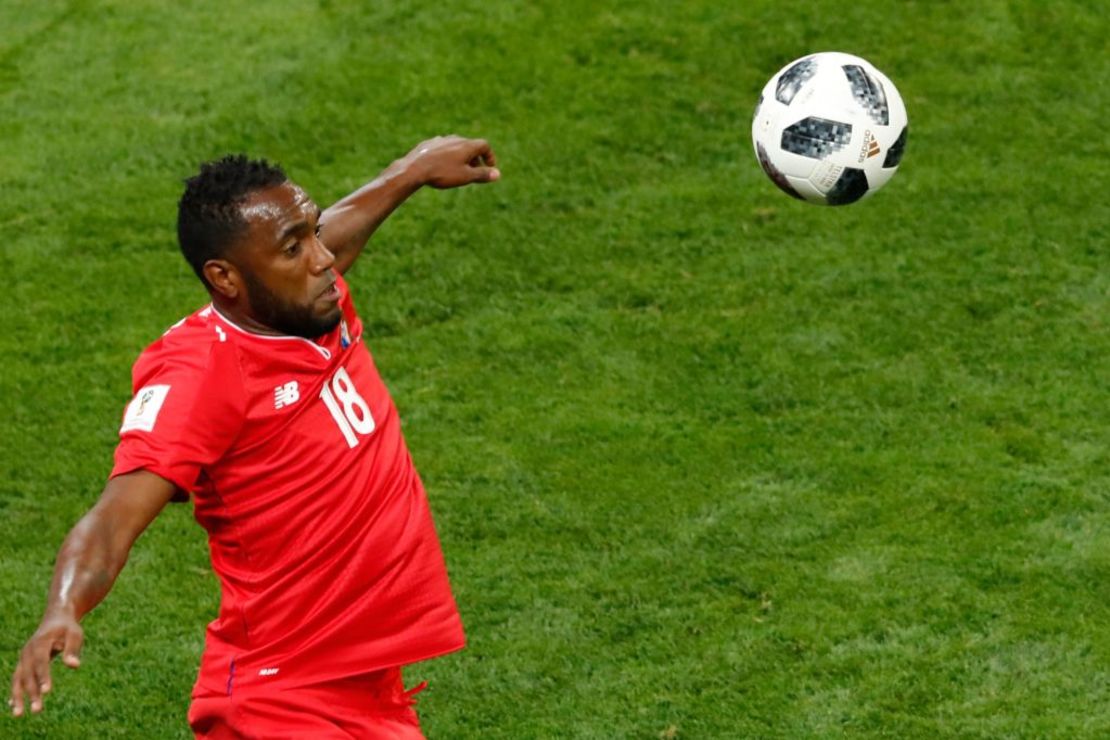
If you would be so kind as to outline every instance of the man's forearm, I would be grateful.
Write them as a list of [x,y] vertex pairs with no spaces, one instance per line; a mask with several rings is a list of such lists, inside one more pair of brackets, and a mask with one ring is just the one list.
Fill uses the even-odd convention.
[[108,593],[126,562],[134,542],[175,494],[175,485],[154,474],[141,470],[111,479],[98,501],[69,532],[59,551],[47,603],[47,612],[58,610],[79,619],[98,604]]
[[393,211],[419,189],[423,184],[406,159],[396,161],[371,182],[334,204],[323,212],[320,220],[321,240],[335,256],[335,269],[341,273],[345,272],[355,260],[373,233]]
[[321,240],[335,256],[334,269],[342,273],[348,269],[358,256],[372,234],[397,207],[424,185],[440,189],[460,187],[474,183],[492,182],[500,178],[493,152],[486,140],[447,136],[433,138],[420,143],[406,155],[392,164],[374,180],[324,211],[319,222]]
[[47,613],[66,613],[78,621],[96,606],[108,593],[126,562],[131,543],[113,542],[112,532],[99,521],[99,513],[94,509],[78,522],[66,537],[58,554],[46,608]]
[[99,500],[69,532],[58,554],[46,609],[38,628],[25,643],[13,673],[10,706],[15,717],[25,712],[25,700],[29,700],[32,714],[43,710],[42,696],[51,690],[50,663],[55,654],[62,653],[64,663],[71,668],[79,667],[83,633],[78,621],[107,595],[125,563],[134,542],[177,491],[173,483],[145,470],[139,470],[109,479]]

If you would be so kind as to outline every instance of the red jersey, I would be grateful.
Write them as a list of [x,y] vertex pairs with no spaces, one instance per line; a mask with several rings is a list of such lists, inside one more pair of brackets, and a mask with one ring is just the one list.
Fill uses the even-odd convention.
[[143,352],[133,367],[134,398],[125,412],[112,476],[145,468],[193,494],[196,520],[207,530],[212,564],[222,588],[219,616],[209,626],[196,692],[230,692],[233,686],[299,686],[411,663],[462,648],[465,640],[423,488],[401,434],[398,413],[362,339],[362,328],[345,283],[340,277],[342,321],[333,331],[315,340],[257,335],[239,328],[210,305],[179,322]]

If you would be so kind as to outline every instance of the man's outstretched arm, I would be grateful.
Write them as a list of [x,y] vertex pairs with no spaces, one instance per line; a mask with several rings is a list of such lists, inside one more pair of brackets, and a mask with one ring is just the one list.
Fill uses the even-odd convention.
[[24,715],[25,701],[29,701],[31,713],[43,711],[42,696],[51,690],[50,664],[53,657],[61,652],[63,662],[71,668],[79,667],[83,633],[78,621],[106,596],[126,561],[132,544],[174,496],[177,488],[171,483],[147,471],[137,471],[110,479],[98,501],[70,531],[60,548],[44,614],[38,628],[24,646],[12,678],[10,702],[14,716]]
[[335,269],[342,274],[351,266],[372,234],[398,206],[425,184],[440,189],[494,181],[500,178],[493,151],[485,140],[449,136],[434,138],[420,143],[409,153],[386,168],[377,178],[323,211],[320,220],[320,239],[335,256]]

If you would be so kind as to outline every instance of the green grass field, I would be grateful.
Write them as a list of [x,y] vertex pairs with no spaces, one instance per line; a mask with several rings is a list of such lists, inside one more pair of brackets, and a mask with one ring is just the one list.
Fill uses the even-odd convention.
[[[430,738],[1110,737],[1110,182],[1107,18],[1095,0],[944,2],[476,2],[32,2],[0,3],[0,203],[3,330],[0,334],[0,668],[6,678],[40,615],[58,543],[103,486],[138,352],[207,297],[176,249],[174,223],[181,182],[201,160],[238,150],[277,160],[324,205],[359,185],[422,138],[447,132],[489,137],[505,175],[497,186],[415,196],[379,233],[350,277],[374,353],[406,421],[406,435],[430,493],[470,642],[468,651],[409,669],[409,681],[430,680],[420,706]],[[170,507],[138,544],[114,592],[87,620],[83,668],[60,675],[44,716],[0,720],[1,737],[188,737],[185,713],[204,634],[219,599],[202,531],[182,505]],[[791,58],[830,48],[866,56],[900,85],[912,130],[901,172],[873,199],[844,209],[819,208],[787,199],[763,175],[750,152],[750,113],[766,79]]]

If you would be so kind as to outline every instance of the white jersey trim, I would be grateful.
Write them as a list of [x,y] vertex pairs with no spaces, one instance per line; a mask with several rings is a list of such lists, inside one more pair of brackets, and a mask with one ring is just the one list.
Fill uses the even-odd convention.
[[226,323],[231,328],[243,334],[253,337],[265,340],[287,341],[292,340],[305,343],[318,352],[327,360],[331,360],[331,352],[327,349],[306,338],[289,335],[282,335],[278,336],[261,334],[244,329],[236,324],[218,310],[213,304],[209,304],[206,308],[202,310],[202,314],[210,309],[214,313]]

